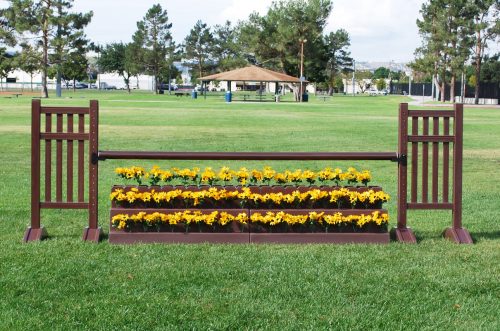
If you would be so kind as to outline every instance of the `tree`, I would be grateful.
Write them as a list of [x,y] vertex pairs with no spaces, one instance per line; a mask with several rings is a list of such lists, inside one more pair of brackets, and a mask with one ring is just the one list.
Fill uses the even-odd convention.
[[[332,2],[328,0],[280,0],[273,1],[266,15],[262,16],[256,13],[251,14],[248,20],[240,24],[240,42],[244,47],[244,53],[249,55],[254,61],[272,69],[281,71],[290,75],[299,76],[301,59],[301,41],[308,40],[304,44],[304,75],[311,81],[323,81],[325,77],[325,68],[329,59],[326,54],[326,48],[323,36],[323,32],[332,9]],[[298,99],[298,86],[291,86],[294,91]]]
[[7,79],[8,75],[14,70],[15,70],[18,64],[17,61],[17,54],[12,52],[7,52],[3,51],[5,52],[0,53],[0,88],[3,89],[3,82],[4,78]]
[[388,78],[390,74],[390,69],[383,67],[379,67],[374,71],[373,78],[376,79],[384,78]]
[[192,71],[192,77],[203,77],[203,72],[209,68],[208,62],[212,59],[214,48],[214,38],[208,26],[200,20],[198,20],[195,25],[190,31],[189,35],[185,39],[184,43],[186,60],[193,61],[191,65],[194,71],[195,66],[198,70],[196,73]]
[[242,53],[242,47],[238,42],[238,30],[234,27],[232,25],[230,21],[226,21],[223,25],[215,25],[213,34],[214,38],[212,51],[214,60],[217,64],[217,69],[219,72],[223,72],[244,66],[247,62]]
[[[172,40],[171,31],[172,24],[169,23],[167,11],[162,9],[161,4],[155,4],[147,12],[142,21],[137,22],[137,30],[133,38],[135,46],[141,45],[143,49],[141,52],[136,53],[138,58],[142,63],[146,71],[154,76],[155,86],[155,95],[161,87],[160,74],[170,64],[167,59],[167,55],[172,53],[171,49],[175,46]],[[138,51],[140,50],[136,47]]]
[[116,73],[123,78],[128,92],[129,93],[131,92],[130,85],[130,81],[131,77],[138,75],[140,71],[140,66],[137,65],[135,56],[136,46],[132,43],[126,44],[119,42],[121,43],[112,43],[103,48],[98,62],[99,66],[103,71]]
[[500,52],[492,56],[485,56],[484,60],[481,67],[481,73],[480,75],[482,82],[500,83],[500,62],[499,60],[500,56]]
[[367,89],[371,87],[371,80],[373,76],[371,72],[367,70],[359,70],[355,72],[355,81],[358,86],[359,90],[360,88],[361,93],[364,93]]
[[387,86],[386,82],[384,78],[378,78],[380,79],[376,79],[375,84],[377,88],[377,90],[380,90],[378,91],[385,89]]
[[500,19],[499,21],[500,3],[498,0],[477,0],[472,1],[474,40],[474,46],[473,57],[475,72],[475,104],[478,104],[479,100],[479,96],[481,76],[481,68],[485,55],[485,50],[488,46],[489,42],[498,38],[500,31]]
[[20,69],[24,71],[30,75],[30,88],[33,92],[33,77],[34,73],[38,72],[41,65],[41,60],[40,53],[35,50],[32,45],[28,44],[21,44],[22,50],[19,59],[19,63]]
[[89,12],[84,14],[80,13],[73,13],[69,12],[73,6],[73,0],[7,0],[10,4],[3,14],[11,21],[17,32],[21,34],[26,41],[31,40],[34,46],[40,48],[41,58],[40,70],[42,75],[42,97],[48,98],[47,81],[48,71],[50,66],[54,63],[49,60],[49,54],[51,51],[54,55],[51,60],[59,64],[64,62],[68,51],[85,40],[83,29],[91,20],[93,13]]
[[471,27],[470,20],[471,18],[470,1],[466,0],[431,0],[427,3],[423,4],[421,10],[422,20],[417,20],[417,25],[423,40],[423,45],[416,52],[417,58],[413,66],[413,68],[425,73],[430,73],[436,77],[436,82],[439,88],[441,96],[441,101],[445,101],[445,88],[448,81],[451,80],[451,98],[454,99],[454,86],[457,74],[463,70],[464,63],[469,55]]
[[67,60],[59,66],[56,70],[55,75],[60,75],[63,80],[67,81],[72,81],[73,91],[76,89],[76,81],[83,80],[87,78],[87,73],[88,61],[84,53],[74,52],[68,54],[66,58]]
[[346,68],[350,68],[353,64],[353,60],[350,56],[350,52],[346,49],[350,44],[349,36],[346,30],[341,29],[330,33],[324,37],[324,41],[326,48],[327,63],[326,70],[326,76],[328,77],[329,95],[333,94],[334,87],[340,90],[338,86],[338,75]]

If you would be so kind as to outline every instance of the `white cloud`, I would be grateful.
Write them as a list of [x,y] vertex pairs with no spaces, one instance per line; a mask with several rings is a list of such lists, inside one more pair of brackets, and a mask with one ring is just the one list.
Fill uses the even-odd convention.
[[333,10],[328,22],[327,29],[333,31],[340,28],[346,29],[351,38],[351,53],[357,59],[371,61],[408,61],[412,59],[415,48],[421,44],[415,20],[420,16],[419,11],[424,0],[348,0],[335,0]]
[[250,14],[255,11],[261,14],[266,14],[267,10],[271,3],[271,1],[267,0],[251,0],[253,1],[245,0],[232,0],[227,6],[221,13],[219,17],[220,17],[222,21],[229,20],[235,22],[247,19]]

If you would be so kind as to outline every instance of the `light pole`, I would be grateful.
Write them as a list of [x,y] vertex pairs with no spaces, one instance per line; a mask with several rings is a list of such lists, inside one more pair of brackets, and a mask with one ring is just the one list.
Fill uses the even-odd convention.
[[308,42],[307,41],[307,39],[299,39],[299,41],[301,45],[301,53],[300,72],[300,94],[299,98],[300,102],[302,102],[303,96],[303,83],[304,79],[303,72],[304,52],[304,43]]
[[352,85],[352,93],[354,97],[355,95],[355,73],[356,69],[355,65],[355,61],[353,58],[353,68]]

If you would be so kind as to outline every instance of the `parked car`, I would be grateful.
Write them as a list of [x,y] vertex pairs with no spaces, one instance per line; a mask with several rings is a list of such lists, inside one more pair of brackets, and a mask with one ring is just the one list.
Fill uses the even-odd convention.
[[75,84],[75,88],[78,89],[84,89],[88,88],[88,85],[85,83],[76,82]]
[[111,85],[105,82],[101,82],[100,85],[100,89],[105,90],[114,90],[118,89],[115,87],[117,86]]

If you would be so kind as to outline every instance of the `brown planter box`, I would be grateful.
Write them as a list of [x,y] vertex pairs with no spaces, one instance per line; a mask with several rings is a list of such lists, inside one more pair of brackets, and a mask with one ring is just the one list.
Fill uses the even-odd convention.
[[[313,224],[298,225],[290,226],[286,224],[281,224],[274,226],[249,222],[248,226],[251,233],[280,233],[278,234],[297,233],[307,234],[314,233],[322,234],[335,233],[388,233],[387,227],[382,227],[372,224],[368,224],[361,228],[352,225],[340,226],[329,226],[328,228],[324,226]],[[371,214],[376,211],[383,213],[387,213],[387,210],[383,209],[270,209],[249,209],[249,217],[256,212],[264,215],[268,212],[273,212],[275,213],[282,212],[293,215],[305,215],[311,212],[315,212],[319,213],[323,212],[328,215],[332,215],[339,212],[346,216],[352,215]]]
[[[165,203],[159,206],[154,201],[149,203],[137,202],[131,204],[127,202],[118,203],[112,200],[112,208],[187,208],[210,209],[237,209],[250,208],[267,209],[276,208],[276,206],[267,206],[249,201],[248,205],[243,206],[241,200],[237,199],[230,201],[225,200],[215,201],[207,201],[203,204],[198,206],[186,206],[182,199],[176,199],[169,203]],[[323,190],[328,192],[342,188],[334,186],[292,186],[288,185],[282,186],[249,186],[252,193],[266,194],[273,193],[277,193],[290,194],[295,191],[304,192],[315,189]],[[170,186],[149,186],[144,185],[138,186],[120,186],[116,185],[112,187],[112,192],[116,189],[122,189],[126,192],[132,188],[137,188],[139,192],[147,192],[153,189],[157,192],[167,192],[178,189],[196,192],[210,188],[210,186]],[[347,208],[351,208],[350,202],[346,199],[336,206],[332,203],[321,201],[313,203],[302,203],[300,207],[287,206],[288,209],[319,208]],[[364,192],[370,190],[377,192],[383,189],[378,186],[358,187],[350,186],[346,186],[347,189],[359,192]],[[226,191],[243,190],[242,186],[212,186],[218,189],[225,189]],[[376,205],[369,206],[367,207],[377,209],[383,207],[381,202]],[[364,206],[354,206],[357,208]]]
[[250,233],[250,243],[261,244],[268,244],[272,243],[279,244],[320,244],[333,243],[337,244],[360,243],[382,244],[386,244],[390,242],[389,233],[385,232],[386,233]]
[[138,232],[134,233],[111,229],[109,236],[109,242],[113,244],[123,244],[146,243],[187,243],[185,244],[194,243],[222,243],[231,244],[244,243],[248,244],[250,240],[249,238],[250,234],[248,232],[242,233],[195,233],[188,232],[188,233],[155,232]]
[[[159,242],[174,243],[178,242],[193,243],[209,242],[218,243],[240,243],[249,241],[249,231],[247,225],[236,222],[232,222],[223,227],[213,227],[203,224],[191,224],[187,229],[185,224],[169,225],[163,225],[156,227],[151,227],[147,228],[141,225],[127,229],[119,230],[113,227],[111,223],[111,219],[118,214],[136,214],[140,212],[144,212],[151,213],[156,212],[168,214],[185,211],[187,209],[167,209],[125,208],[112,208],[110,213],[110,224],[109,243],[116,243],[151,242]],[[236,215],[246,210],[234,209],[230,210],[222,210],[232,215]],[[192,211],[200,211],[207,215],[216,210],[198,209],[189,209]]]
[[[339,227],[331,227],[327,230],[324,226],[312,225],[290,227],[285,224],[273,227],[248,221],[248,225],[233,222],[220,228],[199,224],[190,225],[187,230],[184,224],[147,227],[140,225],[124,230],[117,230],[110,225],[109,242],[116,244],[149,243],[271,243],[389,243],[389,234],[386,227],[368,225],[360,229],[351,226]],[[239,201],[235,201],[215,206],[212,203],[211,208],[187,208],[177,201],[172,206],[159,208],[149,204],[118,204],[113,200],[109,219],[118,214],[136,214],[140,212],[152,213],[156,212],[170,214],[187,210],[194,211],[200,211],[207,214],[214,211],[225,212],[236,215],[245,211],[249,217],[254,213],[278,212],[282,211],[291,215],[307,214],[312,211],[333,214],[340,212],[345,215],[351,215],[370,214],[375,211],[388,212],[382,209],[328,209],[314,208],[298,209],[242,208]],[[251,192],[257,192],[261,194],[283,192],[285,194],[298,190],[302,192],[313,189],[332,190],[338,189],[338,187],[292,186],[250,186]],[[117,188],[128,190],[135,187],[141,192],[149,191],[153,189],[158,192],[166,192],[177,189],[195,191],[199,191],[210,187],[184,186],[157,186],[149,187],[145,186],[114,186],[113,191]],[[349,187],[349,189],[361,192],[371,189],[375,191],[380,191],[381,187]],[[221,187],[215,186],[219,189],[234,190],[243,188],[233,186]]]

